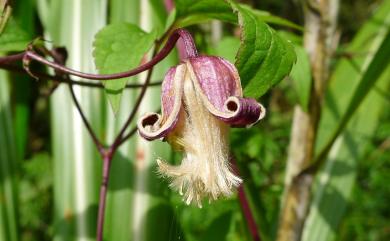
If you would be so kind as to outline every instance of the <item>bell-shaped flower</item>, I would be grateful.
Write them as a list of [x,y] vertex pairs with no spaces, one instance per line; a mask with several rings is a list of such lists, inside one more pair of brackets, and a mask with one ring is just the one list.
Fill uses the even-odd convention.
[[171,187],[180,193],[187,204],[195,202],[200,206],[203,198],[216,199],[221,196],[228,196],[232,194],[232,190],[243,181],[232,172],[229,162],[229,148],[228,135],[229,127],[250,127],[264,117],[265,113],[264,107],[254,99],[243,97],[240,79],[236,67],[223,58],[211,56],[198,56],[187,59],[179,65],[168,70],[162,85],[162,115],[154,113],[147,113],[138,120],[138,129],[141,136],[148,140],[161,139],[167,140],[173,148],[183,152],[183,159],[181,165],[173,166],[160,159],[157,160],[160,174],[171,179]]

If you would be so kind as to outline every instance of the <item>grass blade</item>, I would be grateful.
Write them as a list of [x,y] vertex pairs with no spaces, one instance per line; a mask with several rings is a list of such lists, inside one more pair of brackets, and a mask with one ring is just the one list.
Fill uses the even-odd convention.
[[[369,91],[375,84],[375,82],[385,69],[389,63],[388,58],[390,55],[390,1],[384,1],[376,13],[364,26],[354,39],[350,46],[346,51],[352,55],[352,57],[341,60],[334,72],[330,80],[330,90],[326,95],[326,105],[323,112],[316,145],[316,153],[319,153],[320,159],[325,155],[338,135],[343,129],[357,108]],[[331,91],[337,88],[343,93],[338,95]]]
[[[303,235],[303,241],[315,240],[320,241],[326,241],[335,240],[337,233],[337,228],[345,212],[354,184],[356,176],[356,166],[358,161],[363,157],[367,144],[367,139],[375,131],[382,110],[388,101],[381,95],[375,91],[371,91],[351,120],[347,128],[337,139],[333,145],[324,168],[319,174],[316,181],[316,188],[313,202],[310,209],[310,213],[305,224]],[[390,85],[390,67],[381,77],[377,86],[381,89],[388,89]]]
[[385,1],[374,15],[357,35],[351,45],[347,50],[353,54],[351,59],[339,61],[331,80],[329,90],[326,96],[324,109],[321,119],[316,148],[324,153],[325,149],[330,149],[328,156],[324,160],[325,164],[316,179],[313,202],[310,208],[310,212],[305,224],[303,234],[303,240],[334,240],[338,226],[344,214],[356,176],[356,166],[358,161],[364,153],[367,138],[375,130],[380,115],[380,111],[384,106],[384,100],[374,90],[374,86],[387,89],[389,85],[390,70],[387,59],[389,48],[390,1]]

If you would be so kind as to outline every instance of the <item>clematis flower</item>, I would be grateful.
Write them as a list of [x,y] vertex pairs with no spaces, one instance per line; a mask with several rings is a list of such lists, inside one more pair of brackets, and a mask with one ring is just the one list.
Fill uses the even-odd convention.
[[221,196],[230,196],[234,188],[241,184],[242,180],[232,172],[229,162],[228,131],[230,126],[237,127],[249,127],[256,123],[265,116],[265,108],[254,99],[243,97],[240,79],[236,67],[223,58],[211,56],[197,56],[185,60],[179,65],[168,70],[162,85],[162,94],[161,98],[162,110],[162,115],[155,113],[146,113],[137,123],[140,135],[148,140],[163,139],[168,141],[173,148],[183,152],[183,159],[180,166],[173,166],[160,159],[157,160],[159,172],[171,180],[171,187],[180,193],[187,204],[194,202],[201,206],[202,199],[207,198],[214,200]]

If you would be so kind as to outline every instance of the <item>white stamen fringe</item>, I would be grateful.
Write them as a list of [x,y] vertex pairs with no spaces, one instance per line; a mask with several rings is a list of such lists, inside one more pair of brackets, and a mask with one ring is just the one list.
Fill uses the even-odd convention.
[[214,200],[221,196],[230,196],[233,189],[240,185],[242,181],[240,178],[233,174],[229,165],[228,129],[228,125],[224,123],[212,115],[205,107],[200,96],[196,91],[192,80],[187,71],[184,80],[184,89],[183,104],[185,109],[181,108],[180,119],[175,131],[168,139],[172,145],[178,147],[184,151],[184,157],[180,166],[173,166],[161,160],[157,160],[159,171],[162,175],[171,178],[171,187],[183,195],[183,199],[187,204],[196,203],[200,208],[202,199],[206,197]]

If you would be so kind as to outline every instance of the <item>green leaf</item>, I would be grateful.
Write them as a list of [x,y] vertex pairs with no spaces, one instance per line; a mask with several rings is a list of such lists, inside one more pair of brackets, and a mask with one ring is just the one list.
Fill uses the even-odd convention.
[[291,71],[290,76],[292,80],[293,86],[297,94],[299,103],[304,111],[307,111],[310,97],[311,84],[311,71],[309,58],[307,53],[303,47],[295,45],[295,51],[297,55],[297,61],[293,67]]
[[267,23],[282,26],[292,28],[298,30],[303,31],[303,28],[300,26],[286,19],[282,18],[278,16],[273,15],[269,12],[252,8],[246,5],[242,4],[240,6],[250,11],[255,15],[262,21]]
[[230,0],[231,5],[238,14],[239,24],[242,30],[241,37],[241,45],[238,51],[235,64],[239,71],[244,88],[244,92],[246,96],[257,98],[263,95],[273,86],[280,82],[289,73],[296,58],[292,45],[285,40],[281,38],[267,25],[257,17],[250,9],[241,7]]
[[189,26],[190,25],[204,22],[212,19],[216,19],[227,22],[233,23],[237,23],[237,17],[233,12],[229,4],[222,0],[200,0],[196,1],[190,0],[175,0],[176,12],[177,25],[181,27]]
[[[190,25],[202,23],[215,19],[235,24],[237,23],[237,16],[233,12],[232,8],[226,1],[222,0],[200,0],[196,1],[190,0],[176,0],[176,8],[175,12],[176,24],[179,27],[185,27]],[[266,11],[252,9],[252,8],[244,4],[240,4],[241,7],[249,10],[259,18],[260,20],[268,23],[286,27],[293,28],[298,30],[302,30],[302,27],[290,21],[274,15]]]
[[13,51],[20,51],[26,49],[27,44],[31,41],[29,34],[22,29],[16,22],[13,18],[10,18],[5,27],[4,31],[0,36],[0,51],[2,52]]
[[[147,52],[151,47],[155,38],[155,34],[148,34],[135,25],[127,23],[115,23],[105,27],[96,34],[94,44],[94,57],[96,66],[100,74],[106,74],[122,72],[137,67]],[[122,92],[129,78],[123,78],[123,79],[104,81],[104,87],[114,113],[118,112]]]

